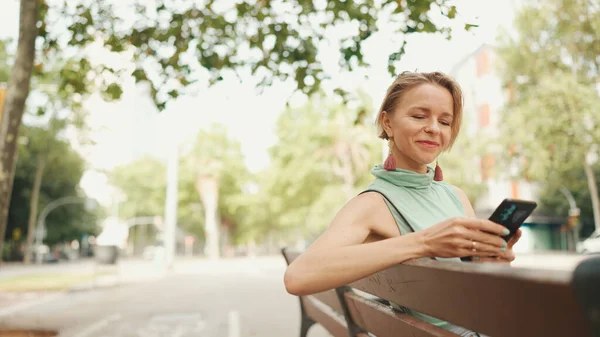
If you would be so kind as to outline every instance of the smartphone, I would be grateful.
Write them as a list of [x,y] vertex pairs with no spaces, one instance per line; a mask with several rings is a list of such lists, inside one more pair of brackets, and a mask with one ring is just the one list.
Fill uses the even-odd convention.
[[[502,237],[507,242],[515,235],[517,231],[528,217],[532,214],[533,210],[537,207],[537,203],[533,201],[514,199],[504,199],[488,219],[491,221],[497,223],[507,228],[511,232],[507,235]],[[462,257],[461,260],[466,261],[471,261],[471,257]]]
[[516,199],[504,199],[500,205],[496,209],[489,219],[491,221],[499,224],[509,229],[510,233],[506,236],[502,237],[508,242],[513,237],[524,222],[532,213],[537,206],[537,203],[533,201],[520,200]]

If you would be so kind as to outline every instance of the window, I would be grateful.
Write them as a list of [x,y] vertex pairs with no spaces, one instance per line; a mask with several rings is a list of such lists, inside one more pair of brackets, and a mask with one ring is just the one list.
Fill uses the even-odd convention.
[[482,50],[477,54],[476,58],[477,76],[477,77],[481,77],[485,75],[489,74],[490,68],[489,52],[486,50]]
[[479,107],[478,115],[479,127],[481,128],[489,125],[490,123],[490,108],[489,104],[484,104],[480,106]]
[[511,180],[511,197],[514,199],[518,199],[519,197],[519,185],[517,181],[515,180]]
[[486,155],[481,158],[481,169],[482,181],[486,181],[494,175],[495,157],[494,159],[493,155]]

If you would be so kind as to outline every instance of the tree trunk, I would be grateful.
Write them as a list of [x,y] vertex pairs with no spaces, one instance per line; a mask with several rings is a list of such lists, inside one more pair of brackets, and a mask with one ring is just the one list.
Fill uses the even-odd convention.
[[6,224],[10,203],[17,153],[18,136],[25,104],[30,88],[30,80],[33,66],[35,50],[35,40],[37,36],[38,5],[40,1],[34,0],[21,0],[20,9],[19,37],[15,62],[8,85],[6,97],[0,121],[0,264],[2,260],[3,245],[6,229]]
[[220,255],[218,211],[218,203],[219,183],[216,178],[208,176],[198,175],[196,178],[196,187],[202,201],[204,207],[205,215],[205,255],[211,259],[218,259]]
[[600,201],[598,195],[598,191],[596,181],[593,170],[586,160],[584,160],[584,168],[587,179],[588,185],[589,190],[592,202],[594,222],[595,224],[595,230],[600,233]]
[[33,241],[36,228],[37,211],[38,207],[39,199],[39,194],[44,170],[46,162],[45,158],[41,154],[38,159],[30,203],[30,209],[28,225],[28,229],[26,241],[24,261],[25,265],[31,263],[33,254]]

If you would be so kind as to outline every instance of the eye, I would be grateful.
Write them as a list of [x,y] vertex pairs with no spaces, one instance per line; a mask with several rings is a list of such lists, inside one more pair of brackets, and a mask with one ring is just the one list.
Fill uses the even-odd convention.
[[441,124],[445,126],[450,126],[451,124],[452,123],[444,120],[443,120],[439,122],[441,123]]
[[412,117],[416,119],[423,119],[426,117],[422,115],[413,115]]

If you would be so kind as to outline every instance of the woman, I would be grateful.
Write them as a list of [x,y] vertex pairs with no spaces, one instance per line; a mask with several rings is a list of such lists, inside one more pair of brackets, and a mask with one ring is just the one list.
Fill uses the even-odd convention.
[[[508,234],[508,229],[487,220],[476,219],[471,204],[462,189],[441,182],[441,169],[436,165],[435,171],[428,166],[444,151],[449,149],[458,135],[462,117],[462,93],[458,84],[451,78],[441,73],[405,73],[400,75],[389,88],[378,115],[377,124],[381,132],[379,137],[389,141],[390,154],[384,165],[377,165],[371,172],[376,178],[365,191],[348,202],[337,214],[326,231],[299,257],[286,270],[284,280],[287,292],[299,296],[320,292],[347,284],[410,259],[430,257],[460,261],[460,257],[471,256],[474,261],[510,263],[514,258],[512,247],[519,239],[520,231],[508,244],[499,236]],[[425,315],[402,308],[410,314],[464,336],[475,336],[475,333]]]

